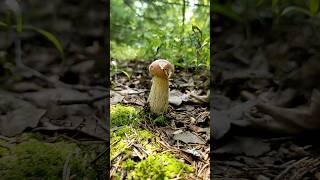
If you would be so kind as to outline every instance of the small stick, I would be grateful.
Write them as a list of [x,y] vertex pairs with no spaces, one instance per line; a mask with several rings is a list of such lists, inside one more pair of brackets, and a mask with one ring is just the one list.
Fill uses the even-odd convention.
[[283,179],[283,176],[288,172],[295,166],[304,161],[308,159],[308,157],[305,157],[303,158],[287,167],[285,170],[283,170],[277,177],[276,176],[274,180],[279,180]]

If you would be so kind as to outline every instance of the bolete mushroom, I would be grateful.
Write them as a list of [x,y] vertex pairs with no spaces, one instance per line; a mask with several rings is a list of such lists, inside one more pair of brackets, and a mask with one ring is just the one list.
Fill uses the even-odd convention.
[[150,93],[148,98],[148,102],[150,107],[151,112],[158,114],[162,114],[166,112],[168,108],[169,88],[169,79],[173,73],[174,71],[174,67],[171,63],[166,60],[162,59],[158,59],[151,63],[149,67],[149,71],[152,76],[152,84]]

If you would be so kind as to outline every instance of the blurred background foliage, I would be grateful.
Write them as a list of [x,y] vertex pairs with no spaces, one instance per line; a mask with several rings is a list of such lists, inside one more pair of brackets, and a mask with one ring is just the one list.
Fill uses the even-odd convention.
[[269,23],[271,21],[275,24],[280,24],[284,22],[289,19],[292,20],[304,18],[305,16],[319,18],[319,10],[320,0],[212,0],[211,5],[211,10],[215,13],[219,14],[244,24],[257,20],[261,23],[266,23],[269,19]]
[[204,67],[209,68],[210,62],[210,38],[209,34],[210,24],[209,9],[210,7],[209,0],[151,0],[111,0],[110,28],[111,38],[110,44],[111,46],[111,58],[114,60],[151,60],[161,58],[167,59],[177,66],[185,68],[192,67]]

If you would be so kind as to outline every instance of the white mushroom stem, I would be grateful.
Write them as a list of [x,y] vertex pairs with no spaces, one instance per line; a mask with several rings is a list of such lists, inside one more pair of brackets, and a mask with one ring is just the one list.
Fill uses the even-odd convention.
[[150,109],[153,113],[160,114],[167,112],[168,105],[169,89],[169,79],[173,73],[174,71],[174,66],[168,61],[163,59],[159,59],[151,63],[149,67],[149,72],[151,73],[152,77],[152,84],[150,94],[148,100],[150,108]]
[[155,76],[152,79],[152,84],[150,94],[148,100],[150,106],[150,110],[155,113],[157,114],[161,114],[166,112],[168,108],[169,87],[169,80]]

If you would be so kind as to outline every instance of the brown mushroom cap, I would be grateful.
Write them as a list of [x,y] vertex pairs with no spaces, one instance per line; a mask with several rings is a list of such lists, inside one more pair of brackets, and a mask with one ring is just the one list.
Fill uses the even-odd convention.
[[161,59],[160,59],[151,63],[149,67],[149,72],[150,72],[152,76],[156,76],[160,78],[167,79],[169,79],[173,73],[174,71],[174,67],[169,61]]

